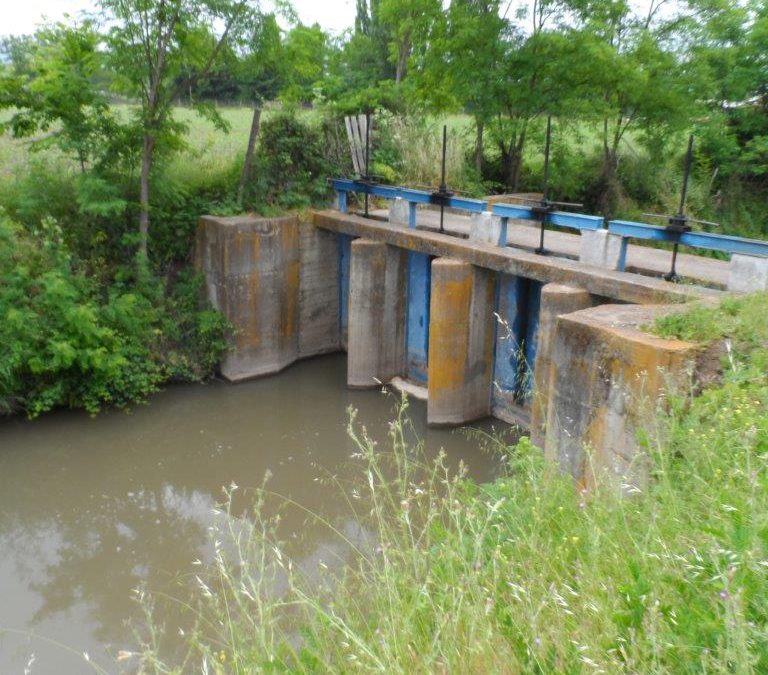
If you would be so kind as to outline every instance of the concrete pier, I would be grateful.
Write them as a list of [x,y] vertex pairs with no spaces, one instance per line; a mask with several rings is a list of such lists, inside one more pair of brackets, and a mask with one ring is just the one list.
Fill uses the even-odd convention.
[[436,259],[432,264],[431,316],[429,342],[428,425],[457,425],[488,416],[491,410],[492,363],[494,340],[494,274],[465,262],[451,259]]
[[363,239],[357,239],[351,243],[351,261],[350,276],[347,385],[356,389],[377,387],[402,374],[404,367],[405,304],[407,257],[406,252],[379,242]]

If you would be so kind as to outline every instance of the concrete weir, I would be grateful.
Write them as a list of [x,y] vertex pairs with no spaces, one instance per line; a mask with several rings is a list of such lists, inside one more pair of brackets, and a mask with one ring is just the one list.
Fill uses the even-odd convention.
[[519,248],[497,246],[490,237],[463,238],[407,226],[402,215],[391,222],[328,211],[317,211],[304,218],[202,218],[198,229],[196,255],[197,267],[205,273],[208,298],[238,328],[220,372],[232,382],[278,372],[298,359],[346,349],[348,387],[371,388],[390,383],[427,400],[427,422],[432,425],[459,425],[490,415],[528,428],[535,443],[558,465],[588,486],[603,469],[627,482],[642,482],[643,458],[635,436],[645,408],[656,406],[667,384],[690,376],[696,346],[650,336],[641,328],[661,313],[674,311],[688,301],[709,299],[720,294],[718,290],[673,284],[647,276],[617,271],[606,246],[587,262],[534,254]]

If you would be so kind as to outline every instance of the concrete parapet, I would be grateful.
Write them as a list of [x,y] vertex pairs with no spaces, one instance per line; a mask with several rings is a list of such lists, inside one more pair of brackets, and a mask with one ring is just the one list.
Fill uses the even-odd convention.
[[205,216],[199,222],[196,244],[196,265],[205,273],[207,294],[210,301],[237,329],[231,340],[232,350],[221,363],[221,374],[230,381],[239,381],[279,371],[297,359],[299,349],[299,223],[295,216],[268,219],[249,217],[224,218]]
[[473,241],[478,241],[496,245],[498,244],[501,230],[501,218],[497,216],[493,216],[490,211],[485,211],[481,213],[472,213],[470,220],[470,228],[469,239]]
[[733,254],[731,259],[728,284],[728,291],[748,293],[768,290],[768,258],[738,254]]
[[585,487],[591,487],[599,476],[607,474],[621,485],[643,485],[647,480],[648,461],[637,441],[637,433],[657,409],[665,388],[678,386],[687,380],[692,369],[697,346],[689,343],[659,338],[643,332],[639,327],[650,323],[657,315],[670,311],[667,307],[649,307],[603,305],[561,316],[557,319],[550,368],[545,456],[558,464],[561,470],[572,475]]
[[493,274],[488,271],[454,259],[439,259],[432,262],[428,365],[429,369],[427,419],[429,425],[454,425],[468,422],[490,414],[493,360],[494,332],[493,316],[495,279]]
[[409,223],[409,203],[400,197],[398,197],[389,201],[389,221],[390,223],[407,227]]
[[579,261],[586,264],[613,270],[619,270],[622,244],[622,238],[616,235],[610,234],[604,229],[586,230],[581,232]]
[[558,284],[547,284],[542,287],[535,363],[533,371],[533,388],[531,418],[531,439],[534,444],[544,447],[550,370],[557,322],[560,316],[590,307],[595,304],[595,297],[581,289]]
[[404,372],[405,317],[405,303],[407,268],[407,255],[405,251],[372,240],[358,239],[351,243],[351,255],[349,307],[348,360],[347,384],[352,388],[370,388],[386,382]]
[[299,233],[300,275],[299,298],[299,338],[298,357],[302,358],[340,350],[340,334],[339,249],[338,236],[305,223],[301,223]]

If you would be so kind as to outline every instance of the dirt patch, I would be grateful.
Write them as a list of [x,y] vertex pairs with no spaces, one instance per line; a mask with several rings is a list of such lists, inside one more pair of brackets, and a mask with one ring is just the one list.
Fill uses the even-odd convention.
[[724,372],[723,363],[727,355],[725,340],[720,339],[710,343],[699,351],[696,358],[695,371],[695,382],[697,395],[703,390],[710,387],[719,385],[722,381]]

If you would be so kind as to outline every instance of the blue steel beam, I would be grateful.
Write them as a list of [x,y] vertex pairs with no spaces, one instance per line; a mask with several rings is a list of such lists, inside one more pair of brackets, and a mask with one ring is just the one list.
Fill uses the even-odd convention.
[[[376,196],[388,199],[394,199],[399,197],[411,204],[432,204],[432,196],[430,192],[408,188],[364,183],[347,179],[332,179],[332,185],[336,191],[342,193],[354,192]],[[447,204],[448,207],[472,213],[481,213],[487,209],[486,201],[461,197],[452,197]]]
[[494,204],[492,208],[492,214],[507,219],[511,218],[515,219],[532,220],[536,218],[531,207],[521,205],[501,204]]
[[[582,230],[594,230],[601,229],[605,223],[603,217],[566,212],[554,211],[548,215],[547,224],[559,227]],[[509,219],[510,218],[526,220],[535,220],[536,216],[532,207],[522,205],[502,204],[494,204],[492,211],[494,215]]]
[[[680,234],[679,243],[686,246],[730,253],[739,253],[751,255],[768,257],[768,241],[749,239],[734,236],[695,231]],[[608,229],[610,233],[627,238],[633,238],[674,243],[675,235],[669,232],[663,227],[629,221],[614,220],[608,223]]]
[[581,230],[595,230],[602,229],[604,225],[604,219],[599,216],[593,216],[589,215],[555,211],[549,215],[548,223],[555,226]]

